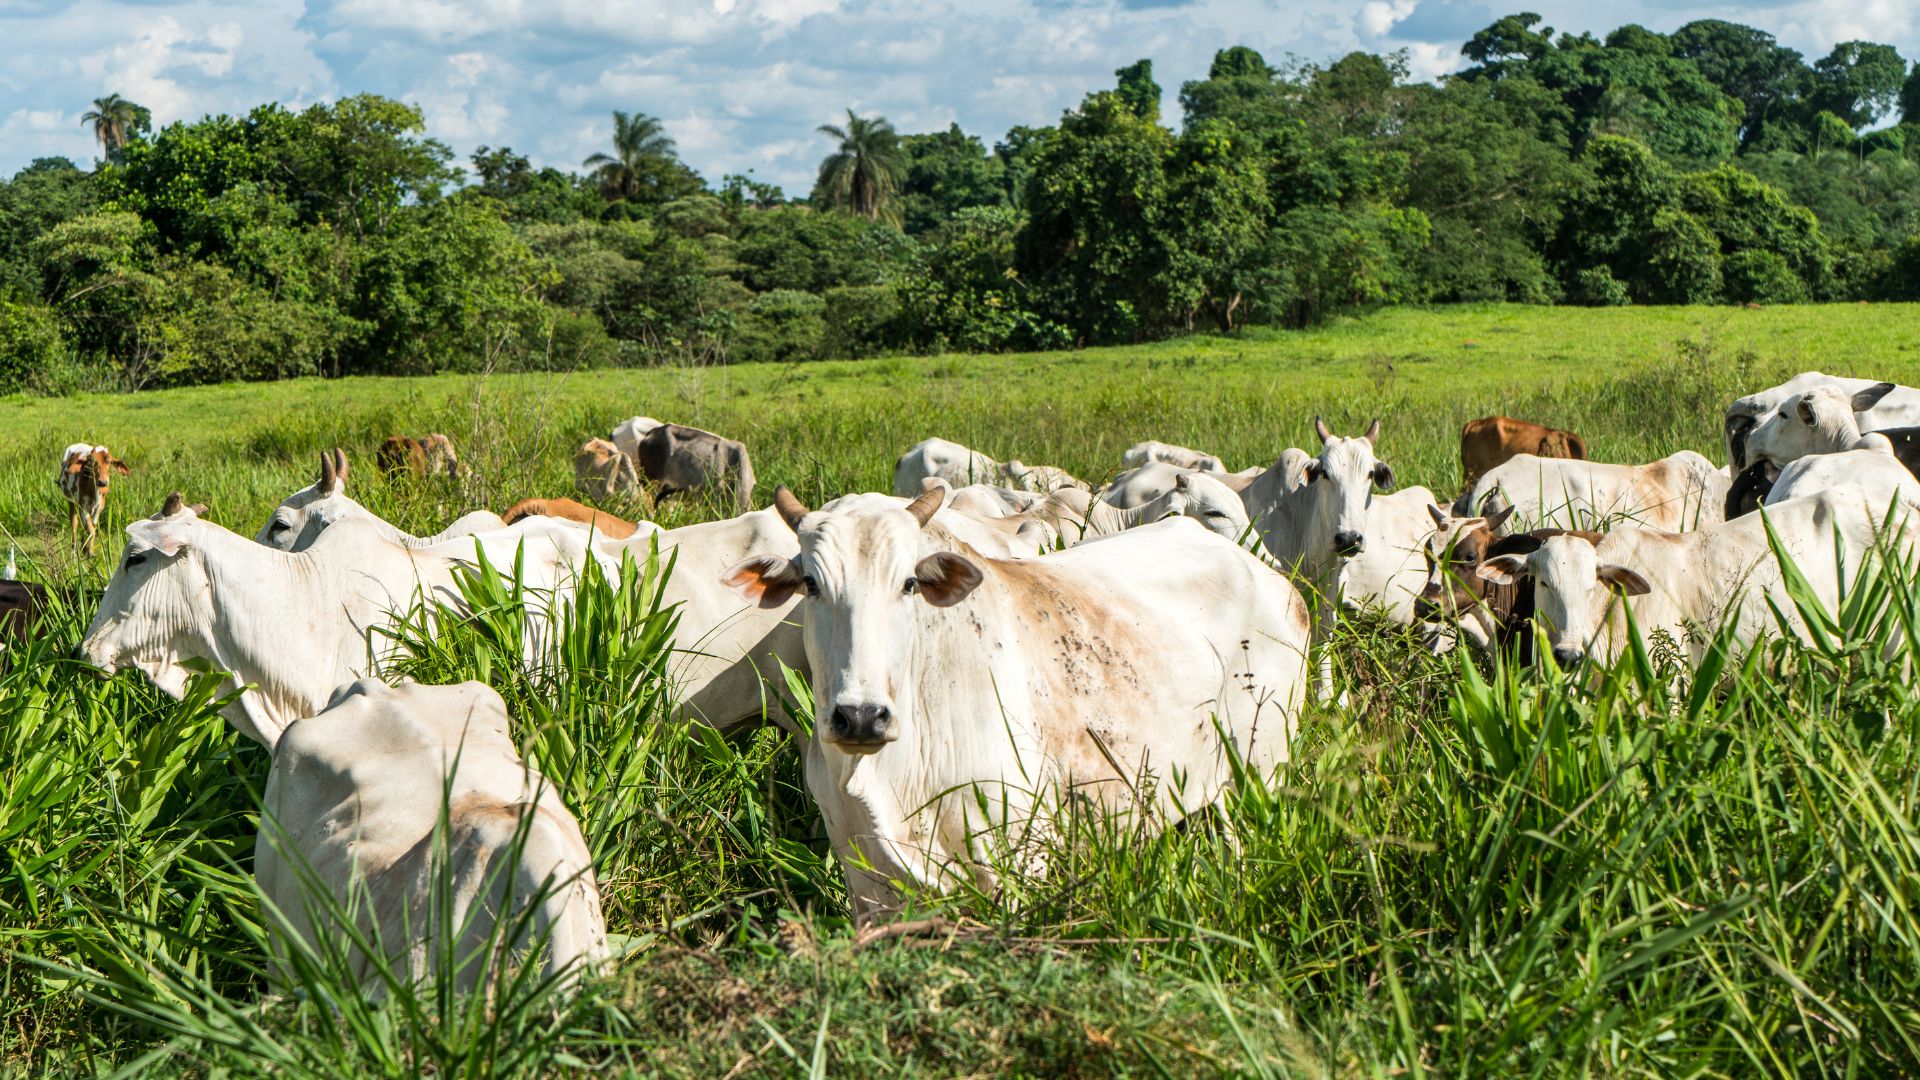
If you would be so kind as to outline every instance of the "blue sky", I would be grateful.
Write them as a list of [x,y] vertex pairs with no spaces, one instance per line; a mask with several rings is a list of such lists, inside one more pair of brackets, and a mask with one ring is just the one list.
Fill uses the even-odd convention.
[[1758,25],[1813,58],[1845,39],[1893,42],[1909,59],[1920,57],[1920,0],[1769,0],[1729,5],[1622,0],[1604,5],[1546,0],[1509,5],[1475,0],[985,0],[921,3],[880,0],[232,0],[0,0],[0,175],[41,156],[66,155],[87,164],[96,151],[78,119],[92,98],[115,90],[150,107],[160,123],[277,100],[296,106],[368,90],[420,104],[434,133],[464,157],[480,144],[509,145],[540,163],[571,167],[607,142],[612,108],[662,116],[686,160],[710,179],[746,170],[803,194],[827,143],[812,130],[854,109],[885,114],[903,131],[935,130],[955,121],[990,142],[1014,124],[1051,124],[1090,89],[1111,85],[1113,69],[1146,55],[1171,100],[1183,80],[1202,76],[1215,49],[1236,43],[1319,62],[1355,49],[1407,49],[1415,73],[1430,77],[1454,68],[1463,37],[1510,9],[1537,10],[1557,29],[1603,31],[1627,21],[1666,31],[1694,18],[1717,17]]

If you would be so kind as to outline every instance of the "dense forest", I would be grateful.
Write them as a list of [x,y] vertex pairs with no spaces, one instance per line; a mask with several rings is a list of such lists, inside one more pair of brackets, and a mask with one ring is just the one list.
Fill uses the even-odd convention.
[[1891,45],[1847,41],[1813,62],[1756,29],[1708,19],[1663,34],[1629,24],[1603,38],[1558,32],[1525,13],[1500,19],[1463,44],[1466,67],[1436,84],[1409,81],[1403,56],[1355,53],[1328,64],[1276,64],[1245,46],[1220,50],[1205,78],[1181,86],[1179,126],[1166,123],[1150,60],[1130,65],[1050,128],[1015,128],[992,144],[961,130],[901,135],[880,116],[822,126],[819,181],[803,199],[740,175],[712,184],[682,163],[658,119],[616,111],[612,145],[573,171],[537,167],[509,148],[482,147],[463,170],[410,105],[367,94],[295,112],[275,105],[153,128],[144,108],[113,95],[87,114],[104,156],[94,169],[42,158],[0,184],[0,391],[47,393],[279,377],[853,357],[891,351],[1043,349],[1258,325],[1303,326],[1345,310],[1392,303],[1500,300],[1598,305],[1920,299],[1920,74]]

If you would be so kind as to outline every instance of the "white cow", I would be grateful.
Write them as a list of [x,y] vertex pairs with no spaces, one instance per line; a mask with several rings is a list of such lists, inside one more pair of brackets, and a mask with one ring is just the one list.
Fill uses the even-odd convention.
[[439,534],[421,537],[406,533],[377,516],[345,493],[350,464],[344,451],[337,448],[320,454],[320,474],[315,483],[285,498],[255,537],[257,542],[286,551],[304,550],[329,524],[350,519],[370,522],[383,537],[408,547],[425,548],[477,533],[505,528],[503,519],[490,511],[480,510],[464,515]]
[[1375,494],[1367,510],[1364,549],[1341,563],[1336,576],[1336,588],[1342,607],[1350,611],[1377,609],[1398,625],[1411,626],[1420,621],[1414,607],[1428,585],[1427,546],[1435,531],[1433,492],[1423,487],[1414,487],[1387,494]]
[[[1880,384],[1876,380],[1838,377],[1810,371],[1796,376],[1785,383],[1738,399],[1728,405],[1725,415],[1725,438],[1729,461],[1734,472],[1743,471],[1756,460],[1746,447],[1750,433],[1798,395],[1819,386],[1830,386],[1849,396]],[[1857,414],[1859,430],[1868,431],[1920,425],[1920,390],[1904,387],[1897,387]]]
[[1750,463],[1766,462],[1779,469],[1807,455],[1838,453],[1858,449],[1884,449],[1891,452],[1892,445],[1884,435],[1863,434],[1858,414],[1870,412],[1876,404],[1900,389],[1890,383],[1879,383],[1851,393],[1831,385],[1817,385],[1791,397],[1769,415],[1761,419],[1746,437],[1746,460]]
[[[1099,499],[1121,508],[1130,509],[1144,505],[1172,491],[1179,476],[1198,471],[1163,462],[1150,462],[1119,474],[1099,492]],[[1251,482],[1266,470],[1262,467],[1256,467],[1238,472],[1208,472],[1209,477],[1237,492],[1243,491]]]
[[1177,445],[1148,440],[1134,444],[1123,454],[1123,465],[1130,469],[1136,469],[1148,464],[1157,462],[1169,464],[1181,469],[1224,473],[1228,471],[1220,457]]
[[[1834,611],[1841,596],[1840,567],[1856,575],[1866,553],[1874,546],[1882,511],[1858,487],[1844,486],[1776,505],[1759,512],[1683,534],[1632,526],[1615,528],[1597,541],[1571,534],[1549,537],[1531,554],[1498,556],[1480,564],[1479,576],[1496,584],[1515,584],[1523,575],[1533,580],[1536,620],[1545,620],[1557,662],[1569,667],[1592,655],[1611,662],[1628,644],[1626,619],[1615,595],[1632,595],[1633,616],[1644,638],[1664,630],[1698,665],[1719,626],[1730,621],[1742,646],[1774,633],[1777,623],[1767,601],[1791,616],[1796,633],[1804,633],[1765,534],[1765,521],[1770,521],[1784,548],[1827,608]],[[1911,561],[1911,538],[1901,540],[1899,559]],[[1836,531],[1840,540],[1839,562],[1835,550]]]
[[929,478],[940,478],[956,489],[976,484],[1005,485],[1021,490],[1044,493],[1063,487],[1088,487],[1063,470],[1048,466],[1029,466],[1014,460],[1003,463],[960,444],[933,437],[915,445],[897,459],[892,490],[897,497],[914,498],[923,492],[923,482]]
[[[474,989],[501,974],[489,947],[538,951],[545,978],[570,981],[608,958],[605,927],[590,853],[578,823],[549,783],[522,761],[509,736],[507,711],[498,693],[476,681],[453,686],[399,685],[363,680],[341,688],[322,712],[293,722],[269,747],[274,757],[264,793],[254,869],[268,912],[276,983],[296,985],[286,970],[289,937],[319,952],[322,933],[347,948],[342,919],[350,913],[362,941],[379,946],[374,956],[354,945],[346,954],[353,972],[371,993],[385,992],[376,960],[407,981],[451,974],[456,989]],[[451,950],[451,969],[439,958]]]
[[[1293,447],[1239,493],[1265,549],[1298,580],[1326,601],[1315,605],[1315,637],[1324,639],[1337,623],[1338,576],[1343,564],[1375,542],[1368,534],[1370,506],[1375,488],[1389,489],[1393,481],[1392,468],[1373,454],[1380,427],[1377,418],[1360,437],[1337,437],[1316,415],[1313,426],[1323,445],[1317,458]],[[1315,691],[1318,701],[1332,697],[1331,658],[1323,649],[1317,672]]]
[[1520,454],[1485,473],[1453,507],[1454,515],[1464,517],[1509,505],[1514,511],[1508,526],[1510,533],[1544,527],[1575,529],[1603,528],[1620,521],[1677,532],[1723,521],[1730,477],[1698,453],[1682,451],[1654,462],[1633,466]]
[[844,498],[837,510],[810,512],[782,488],[774,501],[799,534],[800,555],[749,558],[726,579],[757,603],[781,605],[798,594],[817,707],[815,731],[805,750],[805,773],[847,877],[852,908],[862,921],[891,912],[900,902],[894,883],[941,891],[959,874],[991,888],[1002,852],[1039,873],[1039,860],[1002,849],[1046,833],[1049,808],[1070,792],[1112,813],[1146,812],[1132,826],[1150,830],[1221,800],[1234,773],[1222,734],[1253,776],[1266,777],[1287,758],[1303,689],[1308,632],[1306,608],[1290,585],[1246,552],[1182,519],[1161,523],[1035,560],[993,560],[960,549],[935,520],[940,494],[929,492],[905,507],[885,496]]
[[1250,521],[1239,495],[1210,474],[1199,471],[1179,474],[1171,491],[1141,506],[1124,509],[1098,499],[1082,506],[1059,493],[1049,496],[1049,503],[1035,513],[1046,518],[1053,529],[1073,543],[1117,533],[1170,517],[1183,516],[1193,518],[1209,531],[1236,542],[1250,533]]
[[1765,503],[1770,506],[1847,484],[1860,487],[1875,506],[1884,510],[1896,500],[1920,510],[1920,482],[1892,453],[1880,448],[1811,455],[1797,459],[1783,469],[1766,496]]
[[526,625],[528,657],[542,650],[550,612],[569,599],[581,565],[595,566],[583,533],[563,527],[519,524],[479,538],[463,538],[435,548],[412,549],[388,540],[369,522],[353,518],[333,524],[303,552],[288,553],[254,543],[196,515],[175,493],[158,516],[127,525],[129,541],[81,647],[88,661],[110,674],[126,666],[140,670],[162,691],[179,698],[200,660],[227,674],[230,689],[247,688],[223,713],[238,730],[270,745],[293,720],[320,712],[339,685],[371,673],[397,646],[382,630],[422,596],[459,608],[456,569],[473,565],[476,543],[494,566],[511,569],[521,543],[525,544],[524,582],[533,612]]

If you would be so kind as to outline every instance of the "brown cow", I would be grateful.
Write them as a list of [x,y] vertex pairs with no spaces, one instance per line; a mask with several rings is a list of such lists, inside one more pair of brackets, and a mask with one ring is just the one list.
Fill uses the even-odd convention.
[[82,443],[70,445],[64,453],[56,479],[63,494],[72,506],[71,525],[75,544],[79,542],[79,527],[84,520],[86,528],[85,550],[89,555],[95,551],[98,520],[106,505],[112,471],[117,470],[123,475],[130,475],[130,470],[125,462],[111,455],[105,447]]
[[376,453],[376,462],[381,471],[391,477],[404,473],[418,479],[434,476],[458,477],[462,469],[451,439],[442,433],[431,433],[417,438],[405,435],[393,435],[386,439]]
[[1547,458],[1586,459],[1585,441],[1573,433],[1503,416],[1492,416],[1469,421],[1463,428],[1460,443],[1465,488],[1470,490],[1482,475],[1516,455],[1525,453]]
[[574,460],[577,490],[591,498],[606,499],[636,493],[639,488],[639,475],[634,462],[613,443],[603,439],[594,438],[584,443],[576,453]]
[[621,539],[631,537],[637,530],[636,524],[565,498],[527,499],[517,502],[502,515],[503,521],[510,525],[528,516],[541,516],[565,519],[590,524],[596,532],[608,538]]

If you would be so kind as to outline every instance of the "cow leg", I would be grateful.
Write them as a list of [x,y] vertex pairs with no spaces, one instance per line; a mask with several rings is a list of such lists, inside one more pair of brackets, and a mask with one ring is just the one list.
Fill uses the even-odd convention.
[[86,518],[86,542],[85,549],[87,554],[91,555],[95,553],[97,542],[97,524],[96,515],[90,513]]

